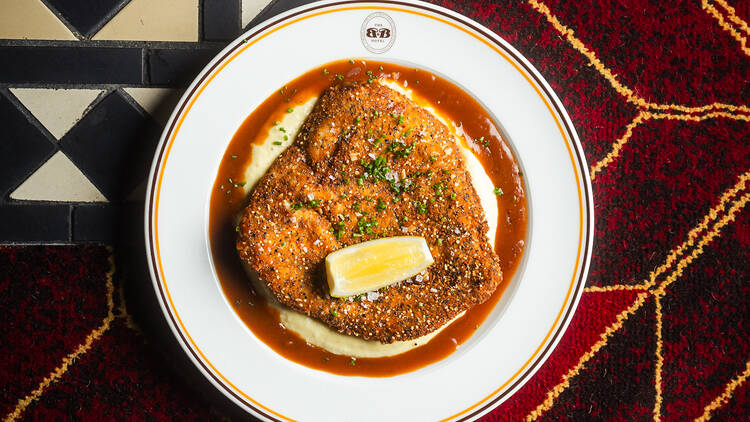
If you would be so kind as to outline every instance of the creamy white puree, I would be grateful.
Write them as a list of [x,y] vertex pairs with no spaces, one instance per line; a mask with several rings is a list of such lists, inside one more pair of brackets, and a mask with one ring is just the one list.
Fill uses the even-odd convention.
[[[307,342],[336,354],[357,357],[382,357],[396,355],[425,344],[457,318],[463,315],[462,313],[439,329],[429,334],[413,340],[384,344],[377,341],[369,341],[339,333],[317,320],[289,308],[277,302],[270,294],[264,284],[259,281],[257,275],[247,272],[259,292],[264,295],[271,305],[279,310],[281,322],[286,328],[298,334]],[[249,193],[268,169],[273,162],[293,141],[297,133],[317,101],[317,97],[312,97],[306,103],[294,107],[293,113],[287,113],[279,124],[270,128],[263,143],[252,147],[252,160],[245,172],[245,192]],[[494,248],[498,214],[497,199],[493,192],[494,185],[473,153],[467,146],[466,135],[461,128],[443,117],[422,100],[417,100],[418,104],[433,114],[455,133],[466,167],[472,178],[472,182],[478,194],[489,225],[488,240]],[[385,84],[414,100],[411,90],[407,90],[394,81],[381,81]],[[274,142],[282,142],[275,146]],[[288,139],[284,141],[284,134]]]

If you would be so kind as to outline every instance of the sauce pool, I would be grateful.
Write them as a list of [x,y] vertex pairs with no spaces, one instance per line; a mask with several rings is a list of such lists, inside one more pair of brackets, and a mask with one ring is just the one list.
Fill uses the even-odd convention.
[[[486,111],[475,99],[452,83],[427,71],[374,60],[341,60],[312,69],[289,83],[270,96],[246,118],[231,140],[221,161],[210,199],[209,237],[216,272],[225,295],[243,321],[258,338],[282,356],[304,366],[337,374],[376,377],[392,376],[412,371],[443,359],[452,353],[475,332],[499,300],[517,268],[524,249],[527,220],[527,201],[519,166],[510,149]],[[235,228],[236,218],[245,206],[247,199],[241,184],[245,170],[252,160],[252,145],[262,143],[270,129],[287,111],[322,93],[326,88],[342,80],[353,80],[363,83],[380,75],[396,80],[413,92],[414,99],[421,105],[428,105],[460,126],[469,139],[467,143],[496,187],[500,188],[504,194],[497,196],[499,213],[495,247],[504,275],[504,281],[487,301],[470,309],[426,344],[398,355],[378,358],[353,358],[334,354],[307,343],[297,334],[284,328],[277,312],[254,289],[244,270],[235,248],[236,236]]]

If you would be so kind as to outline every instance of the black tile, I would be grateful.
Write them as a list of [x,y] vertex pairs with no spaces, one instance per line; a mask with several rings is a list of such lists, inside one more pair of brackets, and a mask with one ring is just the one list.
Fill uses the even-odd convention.
[[112,243],[115,237],[117,231],[119,211],[116,206],[109,204],[92,204],[90,205],[77,205],[73,208],[72,219],[72,227],[73,241],[98,241]]
[[52,6],[71,24],[82,34],[88,36],[93,35],[92,33],[106,17],[108,21],[109,14],[113,14],[130,0],[46,0]]
[[137,48],[64,47],[0,46],[0,82],[9,83],[125,83],[141,84],[142,80],[142,50]]
[[175,86],[186,86],[193,80],[198,73],[221,49],[216,48],[209,49],[154,49],[149,51],[148,56],[148,66],[151,84],[163,84]]
[[203,38],[206,40],[231,40],[237,37],[240,31],[240,0],[204,0],[202,9],[203,25]]
[[70,209],[68,205],[62,204],[5,204],[0,206],[0,242],[70,242]]
[[26,116],[22,114],[8,98],[0,93],[0,122],[2,122],[2,130],[0,130],[0,198],[5,198],[10,190],[22,182],[48,157],[52,155],[55,147],[37,128],[30,123]]
[[108,95],[91,110],[60,140],[61,148],[110,201],[117,201],[128,195],[135,187],[147,175],[159,135],[159,130],[155,123],[138,112],[132,107],[116,91]]
[[248,29],[266,20],[290,9],[317,1],[318,0],[274,0],[266,6],[256,17],[252,19],[245,29]]

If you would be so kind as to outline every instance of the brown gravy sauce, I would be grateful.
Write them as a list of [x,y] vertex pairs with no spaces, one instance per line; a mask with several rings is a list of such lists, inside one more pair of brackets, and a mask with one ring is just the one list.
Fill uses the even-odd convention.
[[[427,71],[384,62],[344,60],[330,63],[311,70],[292,81],[269,97],[246,118],[231,140],[222,159],[210,200],[209,234],[214,264],[224,293],[238,315],[258,338],[285,358],[308,367],[342,375],[384,377],[410,372],[447,357],[472,335],[498,302],[518,266],[524,248],[527,220],[527,203],[522,179],[517,162],[485,109],[468,94],[454,84]],[[500,187],[505,194],[497,197],[499,209],[495,251],[499,256],[505,280],[488,301],[469,310],[425,345],[395,356],[376,358],[356,358],[332,354],[318,347],[308,344],[300,337],[282,326],[277,312],[254,290],[244,271],[235,248],[235,218],[245,206],[246,200],[243,189],[232,185],[242,180],[245,169],[251,161],[252,144],[262,143],[274,121],[281,120],[287,109],[302,104],[339,80],[338,74],[345,79],[367,83],[367,71],[397,79],[403,85],[405,80],[419,103],[426,101],[442,115],[461,125],[465,133],[474,141],[468,143],[496,187]]]

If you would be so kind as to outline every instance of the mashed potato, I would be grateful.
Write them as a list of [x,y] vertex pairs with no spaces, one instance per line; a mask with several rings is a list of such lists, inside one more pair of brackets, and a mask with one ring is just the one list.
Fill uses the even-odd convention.
[[[384,344],[377,341],[369,341],[338,333],[322,322],[290,309],[276,302],[265,287],[252,272],[248,271],[249,275],[257,290],[275,307],[279,310],[281,322],[288,329],[298,334],[307,342],[336,354],[358,357],[382,357],[396,355],[427,343],[453,320],[438,330],[417,339]],[[263,142],[253,146],[251,162],[244,173],[247,183],[244,188],[247,194],[251,191],[273,162],[293,141],[297,133],[314,106],[318,98],[314,97],[303,104],[295,107],[293,113],[287,113],[279,123],[270,128]],[[433,108],[421,101],[416,102],[429,111],[455,132],[467,169],[471,175],[473,184],[478,194],[489,225],[488,240],[494,246],[497,227],[498,211],[497,200],[493,192],[494,185],[485,172],[481,164],[468,147],[462,129],[439,115]],[[405,89],[393,81],[387,81],[386,85],[413,99],[411,91]],[[460,313],[454,320],[461,317],[464,313]]]

